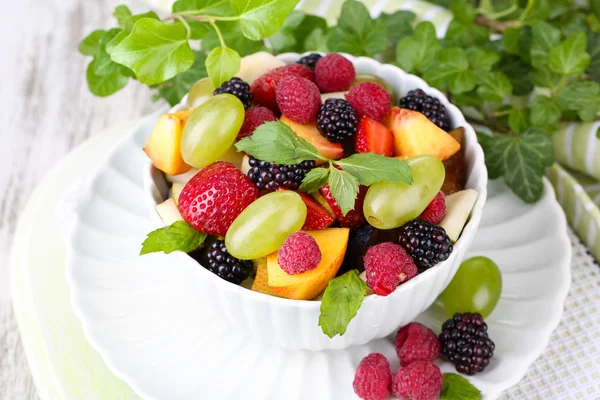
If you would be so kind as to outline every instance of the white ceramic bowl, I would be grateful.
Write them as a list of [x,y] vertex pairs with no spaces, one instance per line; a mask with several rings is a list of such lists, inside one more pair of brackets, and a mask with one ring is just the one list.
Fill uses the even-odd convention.
[[[482,148],[478,144],[476,134],[457,107],[451,104],[441,92],[428,86],[422,79],[406,73],[395,66],[383,64],[373,59],[342,54],[352,61],[358,73],[369,73],[383,78],[393,90],[396,99],[413,89],[420,88],[439,99],[447,107],[452,127],[465,127],[465,153],[468,166],[468,177],[466,187],[477,190],[479,195],[469,221],[449,258],[397,288],[393,293],[385,297],[374,295],[366,297],[356,317],[351,321],[345,334],[331,339],[323,333],[318,325],[321,301],[304,301],[279,298],[252,291],[225,281],[197,264],[195,260],[183,253],[172,253],[173,262],[185,263],[194,271],[195,283],[198,291],[218,299],[216,313],[221,316],[236,329],[262,343],[293,349],[306,349],[315,350],[338,349],[364,344],[372,340],[390,335],[399,327],[411,321],[430,306],[449,283],[460,265],[479,225],[487,195],[487,175]],[[167,184],[164,175],[149,162],[145,179],[145,189],[149,210],[157,226],[162,226],[162,221],[154,208],[166,198]],[[287,52],[277,57],[287,63],[294,63],[301,55]],[[185,108],[181,104],[176,110]]]

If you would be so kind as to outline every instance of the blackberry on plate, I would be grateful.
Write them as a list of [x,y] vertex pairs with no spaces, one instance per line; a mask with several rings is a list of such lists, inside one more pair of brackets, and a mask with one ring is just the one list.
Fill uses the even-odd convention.
[[245,109],[247,109],[252,105],[253,95],[250,89],[250,85],[248,83],[237,77],[233,77],[228,81],[224,82],[220,87],[214,90],[213,94],[216,95],[224,93],[228,93],[238,97],[244,106]]
[[316,53],[312,53],[310,54],[302,57],[295,63],[305,65],[314,71],[316,64],[322,57],[320,54]]
[[424,270],[432,267],[438,263],[447,259],[453,250],[451,242],[444,229],[444,228],[419,219],[415,219],[402,226],[399,231],[399,243],[413,259],[419,269]]
[[223,240],[215,240],[207,249],[190,253],[190,255],[199,262],[207,269],[227,281],[235,284],[239,284],[248,278],[253,269],[253,263],[249,260],[240,260],[230,255],[226,248]]
[[275,190],[279,188],[284,188],[293,190],[297,190],[305,176],[311,169],[315,167],[315,161],[304,161],[298,164],[290,165],[281,165],[270,162],[262,161],[251,156],[249,160],[250,168],[248,172],[248,176],[253,183],[261,190]]
[[400,99],[400,107],[420,112],[426,116],[431,121],[443,130],[448,131],[450,130],[450,123],[445,106],[437,98],[427,95],[422,89],[416,89],[411,91],[405,96]]
[[487,325],[480,314],[476,313],[456,313],[453,318],[446,321],[442,326],[442,331],[439,335],[442,356],[454,364],[457,371],[464,374],[473,375],[484,370],[489,364],[490,359],[493,357],[495,346],[494,342],[489,338],[487,331]]
[[346,100],[338,98],[328,98],[320,108],[317,117],[317,127],[321,134],[330,140],[340,142],[355,135],[357,130],[358,120],[357,115],[353,107]]

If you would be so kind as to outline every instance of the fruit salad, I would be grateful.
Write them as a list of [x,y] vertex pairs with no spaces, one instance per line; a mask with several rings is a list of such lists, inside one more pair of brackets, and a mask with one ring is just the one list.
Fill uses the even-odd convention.
[[[397,96],[380,77],[357,73],[351,61],[339,54],[309,54],[288,65],[264,51],[245,57],[238,75],[215,89],[209,79],[202,79],[191,88],[184,110],[163,115],[150,133],[144,151],[171,185],[169,198],[155,208],[166,226],[149,234],[141,253],[183,251],[220,279],[266,295],[298,300],[328,300],[340,285],[356,288],[349,299],[360,304],[365,295],[386,296],[411,279],[449,258],[479,194],[465,187],[467,169],[464,153],[464,128],[454,126],[442,102],[419,88]],[[327,335],[343,334],[345,327],[328,330],[328,310],[322,306],[320,324]]]

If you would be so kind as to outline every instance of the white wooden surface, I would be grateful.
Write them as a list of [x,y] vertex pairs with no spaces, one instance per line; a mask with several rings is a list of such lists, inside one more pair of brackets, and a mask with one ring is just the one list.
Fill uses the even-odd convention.
[[32,190],[59,159],[80,143],[111,126],[121,124],[157,109],[160,104],[152,103],[148,89],[132,81],[124,90],[109,98],[96,98],[88,92],[84,76],[87,59],[77,53],[77,43],[90,30],[112,26],[111,13],[115,6],[126,2],[134,12],[148,10],[143,0],[3,0],[0,15],[0,329],[0,400],[21,400],[38,399],[22,349],[11,306],[8,279],[10,245],[19,216]]

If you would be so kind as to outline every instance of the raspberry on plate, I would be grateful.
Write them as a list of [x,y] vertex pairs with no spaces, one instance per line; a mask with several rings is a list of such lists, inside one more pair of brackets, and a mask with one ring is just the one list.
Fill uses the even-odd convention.
[[241,140],[243,138],[251,135],[257,127],[268,121],[276,121],[276,118],[273,112],[269,109],[265,107],[254,107],[246,110],[245,115],[244,121],[239,133],[238,132],[237,140]]
[[419,217],[419,219],[423,220],[435,225],[439,224],[444,218],[446,213],[446,209],[445,198],[444,194],[440,191],[434,198],[428,206]]
[[278,262],[283,271],[291,275],[298,274],[315,269],[321,261],[322,255],[319,247],[315,239],[303,231],[298,231],[289,236],[278,251]]
[[258,198],[258,189],[245,175],[230,162],[216,162],[201,170],[185,185],[179,197],[178,204],[179,211],[185,220],[198,231],[215,235],[224,236],[236,217],[249,205]]
[[314,120],[320,107],[322,102],[319,90],[313,82],[305,78],[291,76],[283,79],[276,88],[276,100],[281,112],[293,121],[303,124],[310,122]]
[[252,103],[253,95],[250,89],[250,85],[248,83],[237,77],[233,77],[228,81],[224,82],[220,87],[214,90],[213,94],[216,95],[224,93],[228,93],[238,97],[244,106],[245,109],[248,109]]
[[384,88],[377,84],[372,82],[362,82],[355,86],[354,86],[346,96],[347,101],[350,103],[355,110],[359,118],[360,118],[366,115],[378,121],[381,121],[389,111],[391,107],[391,101],[389,93]]
[[340,223],[340,226],[352,229],[358,228],[366,224],[366,220],[363,211],[364,200],[368,187],[364,186],[360,186],[354,208],[345,215],[343,215],[341,210],[331,192],[328,184],[322,188],[320,190],[327,203]]
[[385,356],[379,353],[372,353],[365,357],[358,365],[353,383],[354,392],[362,399],[369,400],[387,400],[390,394],[389,388],[391,383],[391,376],[390,365]]
[[318,60],[315,67],[315,76],[316,84],[323,93],[344,91],[350,88],[356,77],[356,72],[352,62],[341,55],[336,53],[330,53]]
[[419,323],[413,322],[401,328],[397,333],[394,342],[397,354],[399,358],[401,366],[405,367],[415,362],[422,361],[432,362],[440,357],[440,343],[435,333],[425,326]]
[[305,65],[299,64],[292,64],[280,67],[268,72],[257,79],[252,84],[251,89],[254,99],[255,104],[263,106],[268,108],[277,114],[279,110],[276,99],[276,86],[285,78],[291,76],[303,77],[311,81],[314,81],[314,74],[312,70]]
[[420,361],[422,362],[416,362],[407,367],[402,368],[392,375],[391,390],[394,396],[402,399],[411,400],[433,400],[437,399],[441,392],[443,387],[443,376],[438,366],[432,363]]
[[364,263],[367,280],[367,285],[377,294],[381,296],[386,296],[393,292],[398,285],[413,278],[417,274],[417,269],[412,259],[404,250],[401,246],[390,242],[384,242],[371,247],[367,251],[364,257]]

